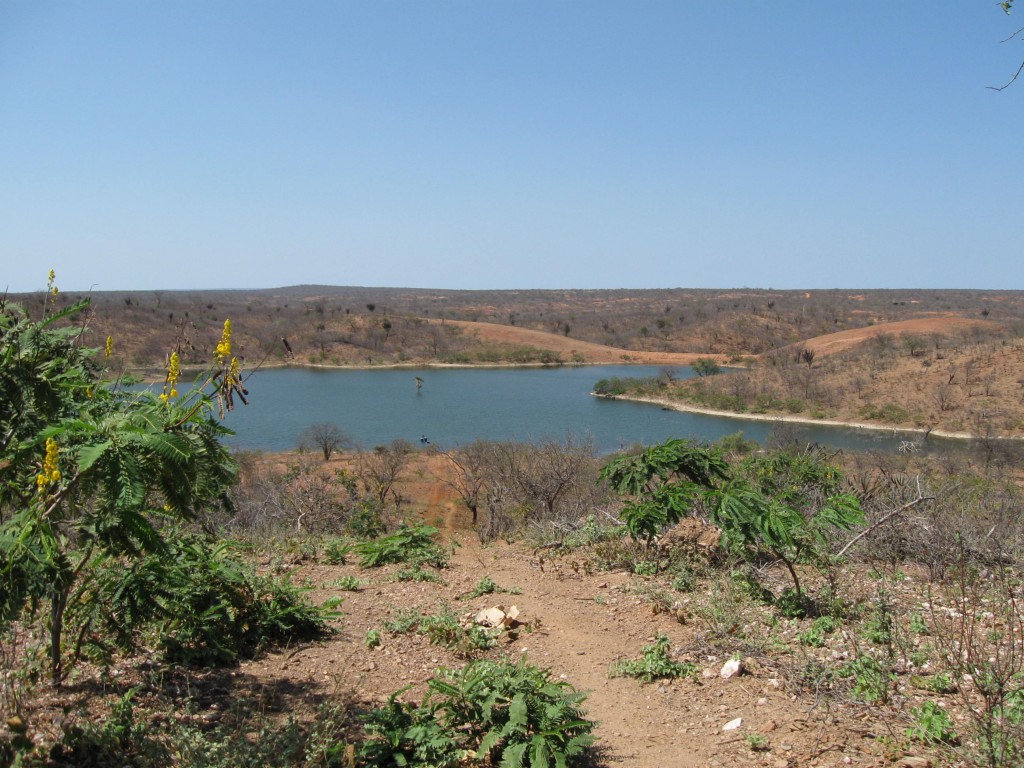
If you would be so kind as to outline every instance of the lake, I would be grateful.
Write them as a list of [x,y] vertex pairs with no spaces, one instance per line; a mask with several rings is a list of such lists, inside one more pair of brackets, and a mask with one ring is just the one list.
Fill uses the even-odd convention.
[[[585,366],[553,368],[441,368],[360,370],[274,369],[256,372],[246,380],[250,403],[228,414],[224,423],[237,433],[228,442],[236,448],[283,452],[296,448],[301,433],[314,422],[335,422],[364,449],[402,438],[418,445],[422,436],[441,448],[452,448],[478,439],[532,441],[550,438],[561,441],[570,435],[593,440],[601,453],[610,453],[635,443],[652,444],[675,436],[710,441],[741,431],[748,438],[763,443],[775,427],[774,423],[662,410],[659,406],[596,398],[589,394],[600,378],[656,376],[662,368],[653,366]],[[903,439],[889,432],[802,425],[794,427],[802,440],[824,443],[850,450],[896,450]],[[677,368],[679,379],[693,376],[691,368]],[[417,389],[416,376],[424,381]]]

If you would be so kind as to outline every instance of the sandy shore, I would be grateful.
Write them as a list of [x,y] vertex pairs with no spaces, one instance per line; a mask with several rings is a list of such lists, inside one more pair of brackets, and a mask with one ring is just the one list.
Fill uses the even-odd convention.
[[[887,432],[895,434],[926,435],[944,438],[970,440],[979,438],[979,436],[966,432],[941,430],[937,429],[928,430],[923,428],[885,425],[881,424],[822,419],[781,414],[759,414],[741,413],[695,406],[677,401],[659,398],[635,396],[603,395],[591,393],[596,397],[654,404],[673,410],[715,416],[746,420],[777,422],[831,426]],[[1022,436],[1001,436],[994,438],[1000,440],[1023,440]]]

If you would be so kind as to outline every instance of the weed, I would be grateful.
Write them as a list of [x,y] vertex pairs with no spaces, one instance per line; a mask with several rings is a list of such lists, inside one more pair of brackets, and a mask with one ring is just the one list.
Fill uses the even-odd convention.
[[437,528],[421,524],[409,525],[402,523],[396,532],[388,536],[359,543],[354,548],[360,556],[360,566],[364,568],[377,567],[391,563],[410,563],[416,565],[428,564],[440,568],[446,567],[449,560],[449,553],[434,541],[434,536],[439,532]]
[[621,661],[613,665],[610,673],[610,677],[632,677],[646,683],[658,679],[689,677],[695,676],[697,669],[696,665],[689,663],[677,662],[671,659],[670,650],[670,642],[667,636],[661,634],[652,645],[645,646],[641,659]]
[[655,561],[638,561],[634,566],[634,574],[642,576],[652,576],[657,574],[658,570],[658,563]]
[[493,646],[496,635],[500,633],[500,629],[487,630],[474,624],[465,627],[459,622],[458,617],[445,606],[437,615],[425,616],[419,622],[419,631],[427,636],[432,644],[445,646],[461,657],[468,658],[477,652],[486,650]]
[[343,591],[358,591],[362,583],[359,578],[351,575],[346,575],[327,583],[326,586],[342,590]]
[[373,649],[379,647],[383,641],[381,631],[374,629],[372,629],[367,632],[364,640],[365,646],[369,649]]
[[405,634],[416,630],[419,626],[423,616],[420,612],[415,609],[401,609],[392,619],[383,623],[383,628],[392,634]]
[[420,564],[416,564],[410,567],[400,569],[394,573],[394,580],[402,582],[427,582],[441,584],[445,583],[442,577],[434,571],[424,569]]
[[522,590],[517,587],[512,587],[507,589],[500,586],[488,576],[484,576],[471,591],[459,597],[470,599],[493,593],[521,594]]
[[593,740],[591,733],[595,724],[584,718],[580,706],[585,697],[566,682],[551,680],[549,672],[527,664],[497,663],[480,659],[459,669],[441,669],[428,682],[428,692],[420,705],[403,704],[393,695],[386,706],[372,711],[364,718],[369,736],[359,749],[360,764],[374,767],[415,765],[454,768],[474,756],[490,765],[523,766],[570,766],[577,763]]
[[333,565],[342,565],[346,563],[348,554],[352,551],[352,544],[344,539],[338,538],[329,538],[324,546],[323,559],[325,563]]
[[830,616],[821,616],[814,620],[808,630],[799,635],[799,639],[802,644],[814,647],[821,647],[825,645],[825,635],[833,633],[840,625],[837,619]]
[[761,734],[755,733],[751,733],[746,736],[745,739],[749,748],[753,751],[757,752],[766,751],[769,749],[769,743],[767,737]]
[[684,568],[677,571],[671,583],[672,588],[678,592],[687,593],[694,591],[697,585],[697,579],[693,571],[688,568]]
[[920,707],[911,708],[911,714],[914,720],[912,727],[907,729],[907,737],[927,744],[957,744],[958,736],[951,718],[946,711],[931,701],[927,701]]
[[840,672],[844,677],[853,677],[853,688],[854,696],[859,700],[869,704],[878,703],[885,703],[889,700],[890,690],[891,674],[886,670],[873,658],[867,655],[861,655],[844,665]]

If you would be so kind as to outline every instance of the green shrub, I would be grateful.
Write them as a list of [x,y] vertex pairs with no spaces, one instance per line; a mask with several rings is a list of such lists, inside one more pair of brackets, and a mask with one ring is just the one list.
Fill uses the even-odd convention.
[[926,701],[922,706],[912,708],[911,713],[914,720],[912,727],[907,729],[907,737],[928,744],[956,744],[959,740],[952,720],[945,710],[932,701]]
[[646,683],[659,679],[691,677],[696,674],[697,668],[695,664],[678,662],[671,659],[670,652],[670,642],[667,636],[660,634],[655,643],[644,647],[641,659],[621,661],[613,665],[610,673],[610,677],[632,677]]
[[360,764],[368,766],[429,766],[449,768],[465,764],[470,754],[489,765],[537,767],[546,766],[572,766],[578,762],[592,743],[593,722],[585,718],[579,704],[586,698],[568,683],[551,679],[549,672],[527,664],[478,660],[461,669],[440,669],[428,682],[428,691],[420,705],[402,704],[394,694],[387,706],[371,711],[365,719],[368,738],[359,749]]
[[438,614],[421,617],[419,624],[419,631],[427,636],[431,644],[444,646],[463,658],[468,658],[477,652],[486,650],[493,646],[500,629],[489,630],[474,624],[463,626],[456,615],[444,607]]
[[825,635],[833,633],[840,625],[838,620],[831,616],[821,616],[814,620],[810,627],[804,633],[800,634],[799,639],[802,644],[814,647],[821,647],[825,645]]
[[438,532],[437,528],[421,524],[410,525],[403,523],[393,534],[377,539],[362,542],[356,545],[355,549],[360,558],[360,566],[364,568],[377,567],[392,563],[412,563],[418,565],[428,564],[440,568],[447,567],[450,554],[434,541],[434,537]]
[[251,656],[272,645],[317,637],[329,631],[328,621],[337,615],[328,608],[313,606],[302,594],[307,591],[279,578],[259,575],[235,555],[229,542],[213,546],[201,537],[169,535],[165,551],[141,559],[127,566],[116,560],[107,561],[98,572],[94,593],[86,594],[74,607],[73,617],[82,621],[84,642],[102,650],[106,644],[98,633],[101,629],[121,648],[132,649],[141,633],[154,635],[156,644],[168,659],[194,664],[224,663]]
[[338,538],[331,538],[325,543],[323,559],[325,563],[332,565],[344,565],[352,548],[352,544],[344,539]]

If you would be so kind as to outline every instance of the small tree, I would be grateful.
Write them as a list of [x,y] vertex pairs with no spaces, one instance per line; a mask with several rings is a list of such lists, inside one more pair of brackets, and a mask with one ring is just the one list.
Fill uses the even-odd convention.
[[713,358],[703,357],[697,359],[692,366],[695,373],[701,378],[719,374],[721,369],[718,363]]
[[20,307],[0,301],[0,617],[0,626],[19,617],[26,608],[33,614],[44,604],[49,608],[50,661],[53,684],[60,685],[64,675],[62,643],[67,609],[80,602],[100,563],[106,560],[130,562],[167,551],[167,520],[191,520],[202,506],[224,499],[235,474],[235,463],[219,439],[229,432],[215,419],[214,411],[231,406],[231,399],[241,387],[237,358],[231,357],[229,321],[215,355],[217,391],[211,395],[198,386],[178,400],[178,353],[172,355],[162,394],[126,392],[104,384],[92,351],[81,346],[85,327],[56,327],[56,322],[86,310],[88,300],[33,323]]
[[299,444],[300,448],[306,450],[318,450],[322,452],[325,462],[330,460],[333,453],[337,450],[353,447],[353,440],[339,426],[333,423],[315,423],[309,427],[301,434]]

